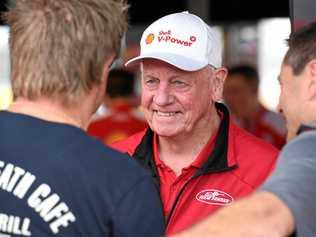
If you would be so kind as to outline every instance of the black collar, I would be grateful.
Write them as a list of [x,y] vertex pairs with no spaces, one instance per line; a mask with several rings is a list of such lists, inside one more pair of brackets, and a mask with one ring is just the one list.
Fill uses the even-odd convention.
[[298,128],[297,135],[298,135],[306,131],[316,130],[316,125],[315,127],[313,123],[312,125],[300,125],[299,130]]
[[[222,114],[222,119],[219,128],[217,139],[216,139],[214,148],[208,159],[197,172],[194,176],[196,177],[208,173],[215,172],[219,172],[233,169],[236,165],[230,166],[228,164],[228,156],[227,158],[228,151],[229,121],[229,114],[228,110],[224,104],[220,103],[216,103],[215,105],[218,112]],[[140,143],[136,148],[133,157],[142,165],[147,168],[151,170],[153,176],[159,184],[159,178],[156,167],[154,162],[153,153],[153,137],[154,133],[149,127],[145,134]]]

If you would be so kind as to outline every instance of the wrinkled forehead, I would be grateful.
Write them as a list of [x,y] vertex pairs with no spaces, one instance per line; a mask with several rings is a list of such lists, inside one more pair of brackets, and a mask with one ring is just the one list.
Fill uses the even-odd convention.
[[215,67],[211,65],[207,65],[204,67],[198,70],[194,71],[187,71],[179,68],[173,65],[158,59],[148,58],[146,59],[142,59],[140,63],[140,69],[142,70],[146,69],[159,68],[164,69],[168,69],[185,73],[192,73],[202,71],[206,69],[211,69],[210,71],[217,69]]
[[167,70],[181,72],[185,73],[188,71],[185,71],[174,66],[168,63],[158,59],[146,58],[148,59],[142,59],[141,64],[140,62],[141,70],[145,71],[156,70]]
[[142,61],[140,65],[141,73],[143,75],[155,74],[158,78],[158,75],[162,75],[179,76],[196,78],[205,77],[209,77],[213,72],[214,68],[210,66],[209,65],[199,70],[195,71],[185,71],[163,61],[162,61],[155,59],[146,59]]

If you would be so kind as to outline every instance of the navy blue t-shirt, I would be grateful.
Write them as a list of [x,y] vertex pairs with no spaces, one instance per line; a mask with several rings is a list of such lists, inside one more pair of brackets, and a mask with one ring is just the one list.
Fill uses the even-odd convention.
[[163,214],[158,192],[155,187],[149,174],[144,170],[132,159],[105,146],[97,140],[88,136],[85,132],[78,128],[65,124],[49,122],[25,115],[1,111],[0,116],[0,236],[26,236],[41,237],[52,236],[75,237],[142,236],[146,237],[162,235],[164,228]]

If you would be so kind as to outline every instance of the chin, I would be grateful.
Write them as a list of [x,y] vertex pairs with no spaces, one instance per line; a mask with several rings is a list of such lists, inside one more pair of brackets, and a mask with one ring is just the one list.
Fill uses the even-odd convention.
[[286,137],[287,142],[288,142],[297,136],[298,127],[290,127],[289,129],[288,127],[287,138]]
[[154,126],[152,129],[158,136],[165,137],[173,137],[178,135],[178,132],[170,129],[171,128],[163,128],[159,127],[157,130]]
[[287,134],[286,141],[288,142],[295,138],[296,136],[296,134],[293,134],[288,132]]

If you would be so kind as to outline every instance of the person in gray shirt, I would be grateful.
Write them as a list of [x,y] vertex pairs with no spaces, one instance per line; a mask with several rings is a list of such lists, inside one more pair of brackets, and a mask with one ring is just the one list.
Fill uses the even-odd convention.
[[289,142],[282,151],[274,172],[257,192],[248,197],[236,202],[229,207],[220,209],[216,214],[187,230],[172,237],[210,236],[223,237],[253,237],[274,237],[283,236],[312,237],[316,236],[316,205],[315,201],[316,189],[313,185],[316,180],[316,155],[314,151],[316,143],[316,22],[292,33],[288,41],[289,47],[282,64],[281,71],[278,79],[281,86],[281,92],[279,104],[279,110],[286,117],[288,133],[287,138]]
[[316,236],[316,207],[315,202],[316,190],[313,185],[316,180],[315,173],[316,175],[316,155],[314,146],[316,143],[316,129],[316,123],[309,125],[308,130],[300,135],[295,139],[294,139],[285,147],[280,156],[278,166],[273,175],[263,186],[261,190],[273,193],[280,198],[283,203],[289,208],[293,215],[296,228],[297,236]]

